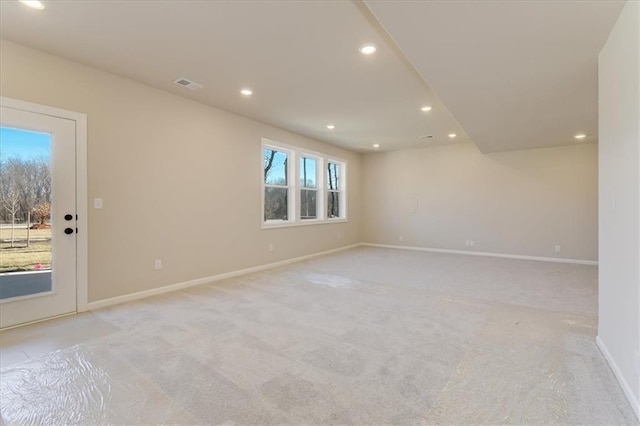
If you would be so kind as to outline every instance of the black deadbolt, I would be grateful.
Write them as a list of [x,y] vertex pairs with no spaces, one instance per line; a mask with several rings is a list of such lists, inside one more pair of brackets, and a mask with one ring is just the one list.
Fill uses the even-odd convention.
[[73,219],[73,215],[69,214],[66,214],[64,217],[65,220],[67,221],[71,221]]
[[65,234],[69,234],[68,235],[73,233],[75,231],[71,228],[67,228],[64,230]]

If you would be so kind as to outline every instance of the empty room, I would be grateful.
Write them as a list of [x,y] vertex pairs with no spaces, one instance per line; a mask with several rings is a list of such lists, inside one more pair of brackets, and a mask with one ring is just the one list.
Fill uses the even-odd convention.
[[0,424],[311,424],[316,425],[487,424],[640,424],[640,1],[406,1],[376,0],[306,1],[2,0],[0,14]]

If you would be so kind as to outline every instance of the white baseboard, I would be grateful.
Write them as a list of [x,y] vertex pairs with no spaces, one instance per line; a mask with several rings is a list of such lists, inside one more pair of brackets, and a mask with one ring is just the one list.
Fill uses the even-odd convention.
[[383,244],[367,243],[361,243],[360,245],[365,246],[407,250],[420,251],[467,255],[482,256],[506,258],[513,259],[526,260],[541,261],[559,263],[564,263],[590,265],[598,265],[597,261],[577,259],[543,257],[520,255],[505,254],[501,253],[485,252],[458,250],[444,249],[410,246],[400,246]]
[[78,313],[75,311],[67,313],[66,313],[54,316],[35,320],[6,327],[0,329],[0,332],[4,332],[12,329],[19,328],[26,326],[48,321],[65,317],[70,316],[76,315]]
[[640,420],[640,400],[634,395],[630,386],[622,374],[622,373],[603,341],[597,335],[596,340],[596,344],[605,358],[617,379],[622,389],[630,403],[638,419]]
[[244,275],[278,267],[302,261],[321,256],[346,250],[359,246],[360,244],[351,245],[303,256],[293,258],[271,263],[229,272],[170,285],[106,299],[88,303],[83,311],[88,311],[118,304],[137,300],[186,288]]

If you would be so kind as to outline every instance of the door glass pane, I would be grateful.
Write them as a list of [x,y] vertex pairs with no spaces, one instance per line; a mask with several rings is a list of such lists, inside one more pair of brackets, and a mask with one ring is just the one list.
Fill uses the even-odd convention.
[[317,191],[313,190],[301,189],[301,212],[300,216],[302,220],[309,219],[317,219]]
[[51,135],[7,127],[0,127],[0,300],[52,291],[51,273],[52,261],[51,197],[52,193],[51,158]]

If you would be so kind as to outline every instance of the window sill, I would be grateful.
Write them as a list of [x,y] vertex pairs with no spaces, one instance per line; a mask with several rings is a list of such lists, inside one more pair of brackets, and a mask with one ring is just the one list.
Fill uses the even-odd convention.
[[318,225],[322,225],[338,223],[344,223],[348,222],[348,218],[332,218],[334,219],[314,220],[308,220],[292,222],[286,221],[282,221],[262,222],[261,229],[272,229],[292,227],[296,227]]

